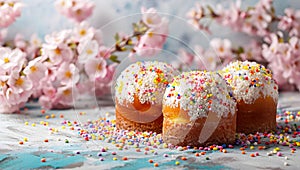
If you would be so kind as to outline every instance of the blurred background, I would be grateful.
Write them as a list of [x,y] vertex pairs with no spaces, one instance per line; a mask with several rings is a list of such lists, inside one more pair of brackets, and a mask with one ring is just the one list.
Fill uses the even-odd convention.
[[[162,16],[166,16],[170,22],[169,26],[170,36],[177,38],[192,46],[195,44],[199,44],[204,47],[208,45],[209,40],[215,37],[224,38],[228,38],[233,41],[233,45],[247,43],[247,37],[245,34],[241,33],[232,32],[230,28],[222,26],[212,22],[211,29],[212,35],[199,31],[194,31],[192,27],[187,23],[186,14],[195,4],[195,2],[200,2],[200,4],[207,4],[215,8],[218,3],[225,7],[230,5],[236,1],[228,0],[212,0],[208,1],[204,0],[121,0],[112,0],[108,1],[104,0],[93,0],[96,4],[93,14],[88,20],[91,25],[102,30],[104,37],[104,41],[107,45],[111,45],[114,43],[113,36],[117,31],[130,32],[132,26],[132,22],[137,21],[141,17],[140,12],[141,7],[145,7],[147,8],[154,7]],[[47,34],[74,26],[74,23],[63,16],[55,9],[54,0],[23,0],[23,3],[27,5],[22,10],[21,17],[16,20],[9,28],[9,37],[13,37],[17,33],[23,34],[26,38],[35,33],[42,39]],[[285,8],[291,7],[295,9],[300,9],[300,1],[296,0],[274,0],[274,4],[277,14],[283,14]],[[177,51],[182,44],[174,39],[168,39],[165,45],[165,49],[172,51]],[[259,1],[255,0],[242,0],[242,10],[254,5]]]

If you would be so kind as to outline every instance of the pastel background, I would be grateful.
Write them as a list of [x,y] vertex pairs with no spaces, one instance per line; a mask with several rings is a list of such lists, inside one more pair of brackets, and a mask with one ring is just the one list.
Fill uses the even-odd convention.
[[[222,27],[212,22],[212,29],[213,36],[199,31],[195,31],[187,24],[185,16],[188,10],[194,6],[195,2],[199,2],[202,4],[208,4],[215,8],[217,3],[219,3],[226,7],[235,2],[231,0],[213,0],[209,1],[201,0],[144,0],[95,0],[96,6],[93,15],[88,20],[92,26],[102,29],[104,37],[105,44],[109,45],[113,45],[113,35],[117,32],[123,32],[130,33],[131,27],[131,23],[138,20],[140,17],[140,8],[143,6],[147,8],[153,7],[157,9],[162,15],[167,16],[170,22],[169,29],[169,36],[174,38],[169,38],[165,46],[166,50],[176,53],[179,47],[184,47],[183,42],[192,48],[196,43],[206,47],[211,37],[228,38],[233,41],[233,45],[243,44],[247,42],[247,36],[243,34],[231,32],[229,28]],[[38,34],[40,38],[49,33],[67,28],[71,28],[75,24],[57,12],[54,6],[54,0],[23,0],[26,5],[23,9],[21,17],[17,19],[15,23],[9,27],[9,36],[11,37],[17,33],[21,33],[28,37],[34,33]],[[300,1],[296,0],[288,0],[282,1],[278,0],[274,0],[274,5],[278,14],[283,14],[283,8],[292,7],[296,9],[300,9]],[[242,9],[244,9],[248,6],[256,4],[259,1],[249,0],[242,1]]]

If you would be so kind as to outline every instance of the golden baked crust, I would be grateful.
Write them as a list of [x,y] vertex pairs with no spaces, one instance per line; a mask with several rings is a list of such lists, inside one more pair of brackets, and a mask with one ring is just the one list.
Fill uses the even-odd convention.
[[158,118],[153,121],[144,123],[141,123],[130,120],[126,118],[116,109],[116,127],[119,129],[130,130],[135,131],[139,131],[141,132],[146,131],[150,132],[150,131],[158,133],[161,133],[162,131],[163,117],[162,113]]
[[144,131],[150,131],[158,133],[162,132],[163,117],[162,110],[162,106],[159,104],[141,103],[138,99],[137,95],[134,95],[134,103],[126,102],[120,104],[117,99],[116,102],[116,125],[118,129],[130,130],[143,132]]
[[235,140],[236,126],[236,114],[232,114],[230,113],[226,116],[218,117],[216,113],[210,112],[208,113],[208,117],[201,117],[194,121],[190,121],[185,111],[181,110],[178,108],[171,108],[167,106],[164,106],[163,112],[165,116],[163,124],[163,138],[164,142],[169,143],[176,145],[183,146],[206,146],[214,144],[233,144]]
[[237,132],[245,133],[247,134],[259,132],[267,132],[272,131],[276,129],[276,120],[277,102],[276,104],[272,97],[268,96],[266,98],[262,97],[260,97],[250,104],[246,104],[243,100],[237,102]]

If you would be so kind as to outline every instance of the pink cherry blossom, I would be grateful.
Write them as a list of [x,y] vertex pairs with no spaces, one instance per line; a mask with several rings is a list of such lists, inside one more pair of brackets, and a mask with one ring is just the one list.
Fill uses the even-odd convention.
[[55,3],[56,8],[60,13],[73,20],[77,22],[80,22],[84,20],[89,17],[92,13],[95,5],[94,2],[87,0],[57,0]]
[[295,86],[289,82],[289,79],[284,77],[283,72],[285,71],[283,65],[279,63],[281,61],[276,61],[269,63],[268,66],[272,71],[273,75],[273,77],[276,81],[281,90],[284,90],[291,91],[295,90]]
[[[275,34],[271,34],[271,35],[270,39],[266,39],[269,44],[264,44],[263,47],[263,51],[262,53],[269,63],[268,65],[271,70],[273,71],[274,77],[278,83],[281,89],[289,89],[289,90],[293,89],[291,85],[295,84],[298,88],[299,86],[299,77],[300,73],[299,64],[299,49],[300,45],[299,38],[297,37],[293,37],[288,41],[290,42],[284,42],[282,33],[279,33]],[[283,88],[283,86],[286,86],[290,88]]]
[[77,50],[79,55],[78,59],[80,63],[84,63],[89,58],[94,58],[98,55],[99,51],[99,45],[97,41],[95,40],[85,40],[87,41],[82,41],[78,46]]
[[[276,80],[281,90],[294,90],[296,86],[300,91],[300,42],[299,38],[300,26],[300,10],[289,8],[285,9],[284,14],[285,15],[279,16],[273,4],[273,0],[262,0],[257,2],[255,6],[251,6],[245,9],[241,8],[241,1],[237,0],[228,10],[221,5],[217,5],[216,10],[209,6],[199,5],[199,4],[188,12],[187,17],[194,27],[201,30],[207,30],[210,23],[210,20],[215,21],[222,26],[230,27],[233,31],[247,33],[251,41],[247,45],[237,44],[238,48],[233,47],[230,42],[223,43],[223,40],[212,40],[208,49],[195,50],[202,54],[199,56],[196,55],[194,60],[201,69],[211,69],[213,70],[224,64],[236,59],[251,60],[265,64],[271,69]],[[204,65],[212,61],[216,64],[210,64],[211,68]],[[214,51],[217,55],[217,58],[212,58]],[[209,22],[204,23],[207,19]],[[179,64],[178,64],[181,68],[183,67]],[[207,23],[209,25],[203,25]]]
[[231,27],[233,30],[237,31],[241,31],[245,17],[246,16],[245,12],[241,10],[241,2],[242,1],[238,0],[233,4],[232,2],[230,9],[228,10],[223,9],[222,6],[218,5],[217,8],[217,12],[218,18],[217,16],[216,21],[222,25]]
[[104,46],[100,46],[99,51],[99,53],[97,57],[101,57],[105,59],[108,59],[111,55],[111,48],[106,47]]
[[272,6],[273,0],[260,0],[256,6],[257,8],[261,8],[268,11],[272,10]]
[[24,36],[21,34],[17,34],[14,39],[14,44],[15,46],[23,51],[25,51],[27,46]]
[[[96,79],[101,78],[103,82],[105,82],[107,69],[106,61],[110,56],[111,50],[102,44],[102,38],[101,31],[89,26],[89,24],[85,22],[81,22],[80,24],[77,24],[75,28],[71,30],[65,30],[47,35],[45,38],[46,42],[42,46],[42,53],[41,60],[43,65],[47,68],[45,78],[41,79],[42,84],[35,94],[40,95],[40,102],[43,107],[48,108],[69,108],[70,104],[65,104],[64,100],[65,100],[63,93],[59,93],[59,89],[72,86],[72,91],[75,91],[82,95],[87,94],[91,94],[95,90],[94,86]],[[73,100],[77,100],[78,95],[72,93]],[[44,89],[46,86],[53,87],[50,90]],[[96,83],[102,83],[100,80]],[[102,87],[106,89],[106,85]],[[48,95],[47,91],[51,92]]]
[[55,45],[64,43],[64,41],[65,41],[69,38],[70,38],[72,31],[73,30],[63,30],[59,32],[54,32],[51,34],[46,35],[45,37],[45,41],[47,44],[51,44]]
[[11,50],[10,48],[1,47],[0,50],[1,54],[0,61],[0,113],[11,113],[19,110],[19,109],[28,99],[32,93],[33,83],[24,72],[24,68],[27,64],[27,61],[25,57],[25,53],[18,49]]
[[1,15],[0,22],[0,27],[7,27],[11,25],[16,19],[16,18],[20,16],[22,7],[23,7],[23,4],[17,0],[13,1],[5,1],[0,4],[0,17]]
[[96,78],[96,80],[95,81],[100,83],[100,82],[104,84],[109,85],[112,83],[113,77],[115,73],[116,68],[118,65],[117,63],[113,63],[109,65],[106,65],[106,69],[107,73],[106,73],[105,77],[100,77]]
[[292,61],[293,72],[289,78],[289,82],[292,84],[295,84],[296,85],[298,90],[300,90],[300,60],[299,58],[296,60]]
[[75,88],[76,88],[79,95],[87,95],[91,96],[94,95],[95,90],[94,85],[95,87],[95,82],[93,81],[85,80],[81,82],[77,84],[76,84]]
[[[140,37],[134,48],[134,50],[138,55],[143,56],[152,56],[158,53],[161,49],[166,40],[166,38],[168,34],[168,20],[165,18],[160,17],[157,13],[156,10],[151,8],[147,10],[143,8],[142,7],[142,11],[143,17],[142,15],[143,20],[142,21],[149,27],[145,34]],[[132,57],[132,54],[128,55]]]
[[13,63],[11,60],[10,56],[9,55],[11,51],[9,48],[0,48],[0,54],[1,52],[0,59],[0,65],[1,65],[0,69],[2,70],[1,72],[3,73],[9,70],[7,69],[10,68]]
[[46,35],[45,38],[46,43],[42,45],[42,54],[45,59],[49,58],[51,63],[54,65],[58,65],[63,62],[70,62],[73,58],[73,53],[71,49],[68,45],[68,42],[65,42],[70,38],[71,34],[71,30],[62,30],[64,31],[56,32],[55,32],[49,35]]
[[205,15],[203,6],[201,4],[197,2],[196,4],[195,2],[195,7],[193,8],[189,11],[188,12],[186,15],[188,18],[193,19],[199,20]]
[[76,26],[73,30],[73,34],[75,39],[81,41],[85,41],[93,39],[97,41],[100,46],[102,43],[102,34],[101,30],[98,30],[93,27],[90,27],[89,23],[84,21],[80,23],[76,25]]
[[231,48],[231,42],[227,39],[223,39],[215,38],[210,41],[210,45],[213,50],[215,50],[216,54],[220,57],[223,58],[227,57],[231,57],[232,53]]
[[39,103],[42,107],[46,109],[50,109],[54,107],[54,106],[58,104],[56,103],[59,101],[55,101],[57,90],[57,89],[52,86],[50,85],[52,84],[45,84],[45,86],[43,86],[42,90],[42,94],[44,94],[39,97]]
[[290,48],[291,46],[291,51],[294,57],[298,59],[298,57],[295,57],[300,55],[300,39],[298,37],[294,36],[290,38],[289,42]]
[[55,104],[55,102],[54,104],[50,97],[46,96],[47,95],[43,95],[39,97],[39,102],[38,100],[39,104],[43,107],[41,108],[48,109],[52,109]]
[[288,31],[290,36],[298,36],[300,31],[300,10],[295,10],[290,8],[286,8],[284,12],[285,12],[285,15],[280,17],[280,20],[278,24],[278,28],[285,31]]
[[30,38],[29,42],[31,46],[35,47],[33,48],[41,47],[42,43],[41,39],[36,35],[38,34],[33,34]]
[[242,59],[243,60],[255,61],[259,62],[263,62],[265,60],[262,54],[262,44],[254,40],[251,40],[250,43],[245,46],[244,47],[244,51],[240,56]]
[[40,38],[35,34],[33,34],[30,38],[30,39],[26,47],[25,51],[27,54],[27,58],[28,60],[32,60],[40,55],[40,49],[42,46],[42,42]]
[[115,63],[108,65],[106,67],[107,72],[104,78],[100,77],[99,77],[95,79],[95,83],[94,84],[95,88],[95,92],[96,96],[101,96],[107,94],[109,94],[111,91],[111,86],[113,82],[113,77],[115,73],[115,71],[117,64]]
[[73,55],[72,51],[68,45],[64,44],[55,45],[49,44],[43,44],[42,49],[42,54],[48,56],[50,60],[51,63],[55,65],[58,65],[63,62],[69,62],[73,59]]
[[42,90],[44,85],[42,84],[44,83],[39,82],[39,85],[34,85],[34,89],[32,89],[32,93],[31,98],[36,99],[37,99],[43,95]]
[[0,66],[1,64],[0,70],[10,73],[15,70],[18,71],[20,71],[22,67],[25,62],[26,58],[25,57],[25,53],[18,49],[11,50],[10,48],[5,48],[1,47],[0,50],[1,55],[0,56]]
[[265,59],[269,62],[273,61],[276,56],[275,54],[277,51],[277,47],[279,44],[279,39],[283,38],[282,37],[282,34],[270,34],[270,38],[266,40],[268,44],[263,44],[262,47],[262,54]]
[[33,86],[32,82],[26,77],[25,76],[21,76],[20,77],[19,72],[12,72],[12,73],[9,78],[7,83],[10,87],[13,92],[18,94],[23,92],[26,91],[31,90],[31,89]]
[[76,93],[76,89],[75,89],[71,86],[66,86],[58,87],[57,89],[50,86],[51,87],[45,87],[43,91],[45,93],[39,99],[39,103],[41,104],[43,108],[48,109],[54,108],[58,109],[62,109],[69,108],[73,106],[73,100],[75,100],[74,95]]
[[272,18],[270,14],[266,11],[261,9],[257,9],[257,7],[255,10],[251,10],[249,13],[250,16],[249,23],[254,26],[257,31],[257,34],[260,35],[266,35],[268,33],[267,30],[268,27],[272,20]]
[[104,78],[106,76],[107,72],[106,65],[107,65],[106,61],[102,58],[88,58],[88,59],[85,65],[85,71],[89,77],[90,79],[90,80],[94,81],[95,79],[96,78],[101,77],[99,78]]
[[[281,68],[282,72],[281,75],[282,73],[283,78],[288,79],[292,76],[293,72],[293,70],[292,63],[288,63],[283,61],[283,58],[279,58],[279,61],[277,67]],[[293,83],[295,82],[290,82]]]
[[11,106],[18,105],[19,109],[25,102],[27,102],[32,93],[32,91],[28,90],[30,91],[24,91],[21,93],[15,93],[12,88],[8,88],[6,91],[6,97],[7,101]]
[[[72,86],[65,86],[63,87],[59,87],[57,90],[56,98],[54,99],[58,102],[57,103],[63,106],[71,106],[73,105],[73,101],[77,98],[73,95],[77,93],[74,93],[75,88],[72,88]],[[54,102],[55,104],[55,101]]]
[[44,95],[50,98],[55,98],[56,92],[57,94],[57,89],[50,85],[51,84],[46,84],[43,89],[43,93],[46,94]]
[[61,65],[58,69],[56,75],[58,79],[62,85],[72,85],[76,84],[79,80],[80,76],[79,75],[79,71],[77,67],[74,64],[65,62],[61,64]]
[[168,32],[168,20],[164,18],[163,18],[160,24],[155,27],[149,29],[140,39],[140,40],[137,45],[134,49],[135,49],[138,55],[145,56],[152,56],[158,53],[161,49],[166,40],[166,39]]
[[29,79],[33,82],[35,86],[39,86],[37,85],[39,84],[41,79],[46,75],[47,67],[42,63],[41,56],[30,61],[26,67],[23,72],[27,75]]
[[153,8],[149,8],[149,9],[142,8],[141,10],[142,14],[142,20],[147,26],[151,28],[151,27],[155,27],[160,24],[162,19],[157,12],[157,10]]
[[205,30],[205,26],[200,23],[200,20],[205,17],[205,12],[204,8],[200,3],[196,3],[194,8],[193,8],[189,11],[186,13],[186,17],[189,19],[188,22],[190,24],[196,29]]

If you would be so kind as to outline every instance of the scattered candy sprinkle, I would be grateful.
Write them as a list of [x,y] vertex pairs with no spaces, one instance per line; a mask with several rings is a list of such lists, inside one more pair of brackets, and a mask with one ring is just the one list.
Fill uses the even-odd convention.
[[42,158],[41,161],[42,162],[46,162],[46,158]]
[[[104,161],[104,157],[106,159],[117,161],[125,161],[129,159],[125,156],[113,157],[110,155],[122,155],[126,150],[133,149],[138,154],[143,155],[147,155],[149,163],[154,163],[153,166],[157,167],[161,162],[155,158],[155,162],[151,158],[158,156],[171,161],[176,161],[171,164],[180,165],[184,160],[184,163],[188,163],[187,158],[189,157],[187,154],[191,153],[192,157],[195,156],[194,159],[202,159],[209,160],[214,157],[212,153],[216,154],[223,153],[239,153],[246,154],[247,151],[252,159],[264,159],[267,157],[258,155],[266,155],[270,156],[275,155],[275,157],[268,157],[271,159],[281,159],[276,157],[281,157],[285,161],[293,158],[294,154],[300,146],[300,128],[299,124],[300,120],[300,112],[289,111],[278,109],[276,120],[278,122],[276,131],[270,132],[258,132],[254,134],[248,134],[248,135],[240,133],[236,135],[236,140],[234,144],[230,145],[223,144],[197,147],[189,146],[176,146],[166,143],[162,139],[162,135],[152,132],[144,132],[120,130],[116,128],[116,120],[111,120],[106,117],[102,117],[96,120],[93,120],[82,123],[78,121],[65,120],[60,116],[53,117],[52,115],[49,117],[61,121],[61,124],[57,127],[53,127],[46,119],[37,125],[31,122],[30,123],[32,127],[48,129],[51,134],[62,132],[64,133],[68,131],[81,137],[83,142],[90,142],[94,140],[97,140],[111,144],[114,148],[99,147],[94,156],[100,161]],[[160,149],[166,149],[169,148],[171,152],[175,152],[180,155],[180,160],[171,153],[163,151],[161,153]],[[68,137],[70,139],[52,139],[59,141],[72,144],[72,138]],[[19,145],[22,145],[29,140],[25,136],[22,141],[19,141]],[[49,142],[47,136],[43,136],[45,142]],[[289,162],[284,162],[284,166],[292,166],[287,163]],[[24,125],[28,127],[29,123],[27,120]],[[42,158],[41,161],[42,162],[46,162],[46,158]],[[74,154],[82,154],[78,151],[75,151]],[[207,157],[202,157],[202,155],[207,155]],[[286,155],[290,157],[289,159]]]

